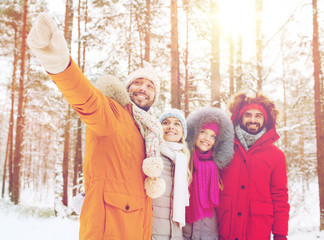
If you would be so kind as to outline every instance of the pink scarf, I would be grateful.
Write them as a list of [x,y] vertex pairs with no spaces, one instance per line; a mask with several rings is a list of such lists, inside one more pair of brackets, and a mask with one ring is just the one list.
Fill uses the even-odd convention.
[[219,196],[218,173],[217,166],[212,159],[212,149],[205,153],[200,153],[197,147],[194,152],[193,160],[194,170],[192,178],[192,182],[189,188],[190,194],[189,207],[186,207],[186,220],[188,223],[192,223],[200,219],[213,216],[213,207],[219,206]]

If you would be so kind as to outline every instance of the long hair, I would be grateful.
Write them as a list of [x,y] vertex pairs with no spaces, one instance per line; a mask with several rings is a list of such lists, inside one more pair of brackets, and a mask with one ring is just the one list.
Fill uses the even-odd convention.
[[187,179],[188,185],[190,184],[192,177],[192,171],[190,167],[190,152],[187,144],[186,141],[185,141],[183,136],[182,136],[179,142],[183,144],[182,152],[186,155],[187,161]]

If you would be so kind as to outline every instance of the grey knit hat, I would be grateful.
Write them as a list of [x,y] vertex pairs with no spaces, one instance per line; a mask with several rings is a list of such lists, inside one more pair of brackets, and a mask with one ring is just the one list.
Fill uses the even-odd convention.
[[162,124],[162,121],[168,117],[174,117],[180,120],[181,123],[183,128],[184,136],[184,140],[187,136],[187,125],[184,114],[181,110],[173,108],[168,110],[167,110],[162,113],[159,119],[159,120]]

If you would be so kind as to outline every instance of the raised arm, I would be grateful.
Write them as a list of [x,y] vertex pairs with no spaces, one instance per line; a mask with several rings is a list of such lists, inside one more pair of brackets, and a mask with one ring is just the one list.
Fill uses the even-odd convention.
[[43,66],[71,106],[77,113],[86,125],[92,129],[100,135],[107,135],[109,132],[114,130],[114,121],[110,121],[115,117],[117,117],[116,110],[118,104],[114,101],[105,97],[101,92],[94,87],[70,57],[66,42],[62,32],[57,27],[52,18],[46,13],[41,13],[34,24],[27,38],[28,45],[41,64]]

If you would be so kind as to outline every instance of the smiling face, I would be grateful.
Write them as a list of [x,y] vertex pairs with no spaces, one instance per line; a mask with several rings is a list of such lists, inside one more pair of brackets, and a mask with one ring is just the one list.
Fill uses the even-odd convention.
[[153,83],[149,80],[145,78],[141,78],[134,80],[128,89],[129,94],[132,101],[133,102],[140,108],[146,111],[148,111],[152,105],[154,101],[155,97],[155,87]]
[[213,130],[209,129],[201,129],[198,134],[195,144],[196,146],[200,151],[201,152],[206,152],[210,150],[214,145],[217,137],[216,133]]
[[172,142],[180,142],[181,138],[183,138],[183,128],[181,122],[178,118],[172,117],[168,117],[164,119],[161,124],[163,129],[163,136],[165,141]]
[[241,123],[241,128],[251,134],[256,134],[260,132],[263,129],[264,125],[264,116],[262,112],[260,110],[256,109],[249,109],[243,113]]

